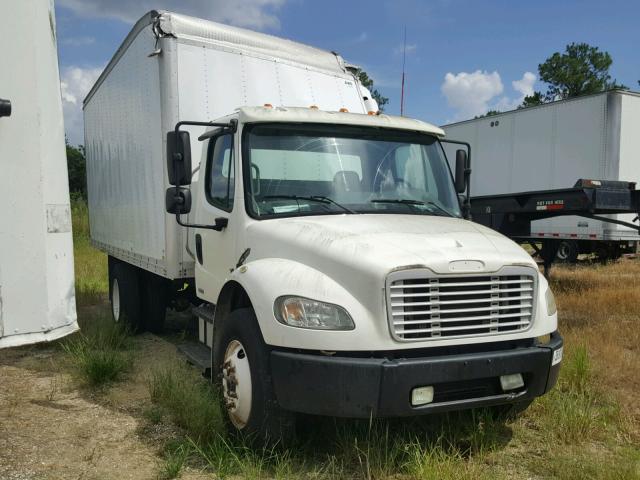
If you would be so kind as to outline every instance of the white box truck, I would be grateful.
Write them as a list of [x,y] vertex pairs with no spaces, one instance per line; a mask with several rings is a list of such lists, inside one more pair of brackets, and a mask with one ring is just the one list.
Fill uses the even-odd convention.
[[289,434],[297,413],[352,417],[417,415],[481,406],[520,410],[555,385],[563,352],[553,294],[530,256],[516,244],[493,231],[463,219],[458,196],[468,188],[469,160],[462,150],[457,155],[455,181],[443,155],[443,130],[420,121],[380,114],[339,56],[278,38],[167,12],[151,12],[137,23],[87,97],[84,105],[91,233],[96,245],[108,253],[113,318],[140,328],[158,329],[168,308],[183,308],[191,302],[211,341],[212,380],[218,385],[231,428],[271,438]]
[[11,6],[11,14],[0,15],[0,56],[3,69],[0,76],[0,187],[7,201],[0,211],[0,348],[54,340],[77,330],[71,221],[63,122],[56,44],[55,16],[52,2],[39,1],[35,2],[17,2]]
[[[474,160],[474,171],[471,187],[474,196],[495,195],[573,187],[578,179],[640,182],[640,165],[638,154],[640,150],[640,93],[616,90],[512,111],[442,126],[448,137],[464,140],[471,144]],[[625,252],[634,252],[640,237],[637,230],[616,224],[575,216],[566,216],[536,221],[532,224],[531,239],[538,242],[561,240],[557,259],[565,261],[575,261],[578,254],[595,252],[603,259],[616,258]],[[629,222],[637,221],[633,215],[614,215],[610,218]]]

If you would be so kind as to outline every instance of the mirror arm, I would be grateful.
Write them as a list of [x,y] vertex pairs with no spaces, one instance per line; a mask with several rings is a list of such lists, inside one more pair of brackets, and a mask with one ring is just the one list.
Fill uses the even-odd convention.
[[185,223],[181,220],[180,213],[175,213],[177,223],[181,226],[189,228],[196,228],[213,230],[217,231],[221,231],[227,227],[228,223],[228,219],[223,217],[217,218],[215,220],[215,225],[209,225],[191,224]]
[[[186,121],[178,121],[174,128],[176,137],[179,137],[180,127],[184,125],[214,127],[218,126],[219,127],[227,128],[231,134],[237,132],[237,119],[231,119],[228,123],[216,122]],[[185,223],[181,220],[180,213],[176,213],[175,215],[177,223],[181,226],[189,228],[194,228],[209,229],[217,231],[222,231],[228,225],[228,219],[224,218],[216,218],[216,222],[215,225],[202,225]],[[177,164],[178,161],[182,161],[182,154],[178,152],[173,154],[174,163],[175,177],[177,179],[179,170]],[[201,136],[199,140],[203,139]]]
[[[177,122],[174,128],[174,130],[177,137],[179,135],[180,127],[184,125],[198,126],[213,127],[219,127],[228,128],[231,134],[237,132],[237,119],[231,119],[230,121],[225,123],[221,122],[211,122],[191,121],[187,120]],[[201,140],[202,136],[198,139]]]

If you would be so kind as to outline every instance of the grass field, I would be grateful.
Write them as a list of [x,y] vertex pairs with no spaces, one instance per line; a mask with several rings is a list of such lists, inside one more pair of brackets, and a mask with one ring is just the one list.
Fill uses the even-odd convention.
[[[565,358],[557,388],[536,402],[517,420],[505,421],[484,410],[408,420],[347,421],[331,419],[303,418],[296,440],[288,445],[264,449],[249,448],[243,441],[225,436],[222,426],[222,415],[216,405],[216,393],[195,371],[176,361],[163,363],[147,375],[148,401],[142,415],[148,426],[170,425],[175,433],[163,441],[162,454],[165,461],[158,471],[161,478],[178,478],[187,466],[224,478],[403,479],[549,479],[640,479],[640,261],[627,259],[605,266],[555,267],[551,283],[557,299],[561,331],[565,338]],[[78,202],[73,206],[77,293],[83,325],[90,326],[100,309],[106,310],[106,258],[89,245],[86,206]],[[100,362],[100,350],[115,352],[121,364],[107,366],[103,383],[92,373],[84,373],[86,384],[109,384],[125,377],[136,360],[135,341],[117,343],[112,335],[101,334],[99,328],[87,327],[85,335],[68,341],[66,348],[77,369],[91,371],[91,361]]]

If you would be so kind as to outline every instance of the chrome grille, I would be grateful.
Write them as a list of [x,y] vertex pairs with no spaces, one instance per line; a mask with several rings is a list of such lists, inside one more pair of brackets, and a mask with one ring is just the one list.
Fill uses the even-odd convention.
[[387,299],[389,318],[392,333],[397,339],[406,341],[491,335],[516,332],[528,329],[531,324],[535,302],[535,276],[532,269],[513,267],[509,267],[501,270],[498,274],[461,276],[438,276],[425,274],[425,271],[402,271],[391,274],[387,282]]

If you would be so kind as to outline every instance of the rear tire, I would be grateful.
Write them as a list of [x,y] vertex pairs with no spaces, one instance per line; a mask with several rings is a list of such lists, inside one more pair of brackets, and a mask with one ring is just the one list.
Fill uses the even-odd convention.
[[224,416],[229,431],[263,443],[272,444],[291,439],[295,433],[295,415],[280,408],[273,392],[270,370],[270,349],[264,342],[253,310],[249,308],[235,310],[217,326],[214,332],[214,342],[212,360],[212,380],[219,390],[222,411],[228,413]]
[[160,333],[163,331],[165,322],[169,291],[168,281],[163,278],[148,272],[142,272],[141,277],[141,306],[144,325],[147,330],[154,333]]
[[115,322],[124,324],[134,332],[139,332],[143,330],[138,275],[137,269],[134,267],[125,263],[115,263],[110,274],[111,283],[110,288],[110,298],[112,318]]

